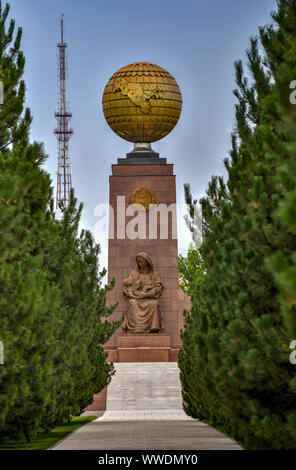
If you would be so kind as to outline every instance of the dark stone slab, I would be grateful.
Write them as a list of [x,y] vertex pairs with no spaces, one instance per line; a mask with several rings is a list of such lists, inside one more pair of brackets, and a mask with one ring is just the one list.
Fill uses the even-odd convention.
[[118,158],[117,160],[117,164],[120,165],[139,165],[162,164],[160,165],[166,164],[167,161],[166,158],[159,158],[159,153],[152,151],[136,151],[134,152],[130,152],[126,154],[126,158]]
[[118,158],[117,160],[117,164],[120,165],[153,165],[157,164],[163,165],[167,163],[167,159],[166,158],[152,157],[145,157],[141,156],[143,157],[122,158]]
[[138,150],[127,153],[126,156],[128,158],[139,158],[146,157],[159,158],[159,153],[152,150]]

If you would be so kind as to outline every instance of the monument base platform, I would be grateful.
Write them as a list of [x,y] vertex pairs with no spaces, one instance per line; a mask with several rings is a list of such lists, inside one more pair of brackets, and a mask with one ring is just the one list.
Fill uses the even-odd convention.
[[170,342],[170,335],[160,333],[152,334],[123,334],[118,336],[118,362],[169,362]]
[[152,333],[130,334],[124,333],[126,334],[120,334],[117,339],[117,348],[104,348],[108,355],[107,362],[177,362],[177,358],[180,347],[171,347],[171,340],[170,335],[163,333]]

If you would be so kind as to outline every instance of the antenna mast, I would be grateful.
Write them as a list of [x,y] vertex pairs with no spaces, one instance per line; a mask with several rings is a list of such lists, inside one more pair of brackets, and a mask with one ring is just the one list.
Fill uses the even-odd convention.
[[64,42],[64,32],[63,15],[62,13],[60,22],[61,28],[61,41],[57,45],[59,52],[59,110],[55,114],[56,120],[57,118],[58,127],[54,129],[54,133],[57,137],[58,141],[58,160],[57,183],[56,204],[56,208],[59,209],[59,203],[63,202],[64,207],[68,206],[70,199],[70,192],[72,187],[70,163],[69,150],[69,140],[74,131],[68,126],[73,113],[67,112],[66,91],[66,51],[67,43]]

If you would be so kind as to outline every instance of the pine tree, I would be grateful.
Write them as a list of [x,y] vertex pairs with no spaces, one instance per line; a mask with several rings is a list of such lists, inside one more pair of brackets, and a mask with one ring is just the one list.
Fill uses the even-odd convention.
[[[252,38],[247,55],[249,78],[245,75],[241,61],[236,61],[236,129],[232,137],[231,158],[224,161],[229,176],[226,184],[222,178],[213,177],[207,191],[207,197],[202,199],[204,233],[201,255],[205,263],[206,277],[199,296],[193,299],[193,321],[196,329],[192,334],[195,350],[195,377],[199,378],[195,396],[185,380],[185,396],[190,401],[187,412],[221,427],[245,447],[255,449],[296,449],[296,410],[295,370],[289,361],[289,346],[295,322],[295,305],[290,293],[293,282],[293,262],[295,251],[295,233],[285,216],[296,180],[290,172],[295,165],[295,109],[289,105],[289,84],[295,71],[296,17],[296,0],[280,0],[277,12],[273,17],[277,26],[260,28],[260,41],[264,52],[259,54],[259,38]],[[183,364],[192,349],[192,344],[183,346]]]

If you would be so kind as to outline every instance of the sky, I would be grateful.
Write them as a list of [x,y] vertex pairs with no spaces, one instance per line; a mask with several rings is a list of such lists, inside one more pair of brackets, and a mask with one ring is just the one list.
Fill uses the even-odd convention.
[[[177,189],[177,203],[184,204],[184,183],[190,183],[193,196],[198,199],[204,195],[212,175],[226,175],[223,159],[227,157],[231,146],[231,133],[235,125],[234,113],[235,99],[232,92],[235,87],[234,61],[240,59],[245,60],[245,51],[249,46],[249,37],[258,34],[258,27],[271,23],[270,12],[276,8],[276,0],[111,0],[10,0],[10,15],[23,30],[22,47],[25,57],[26,106],[30,108],[33,116],[31,139],[44,142],[48,157],[45,167],[50,174],[55,188],[57,165],[57,141],[53,131],[56,126],[54,113],[57,109],[58,97],[58,53],[56,45],[60,36],[60,16],[64,13],[64,39],[67,43],[67,94],[68,108],[73,114],[71,123],[74,133],[70,141],[70,150],[72,179],[76,197],[84,203],[81,226],[91,231],[101,246],[100,267],[107,267],[107,238],[97,233],[95,209],[98,204],[108,203],[109,179],[112,164],[132,149],[133,145],[117,136],[108,126],[104,118],[101,101],[105,85],[114,72],[125,65],[138,61],[147,61],[167,69],[177,81],[182,93],[183,107],[180,119],[174,130],[163,139],[153,144],[153,149],[166,158],[168,163],[173,163]],[[186,254],[190,238],[183,221],[179,218],[179,253]]]

